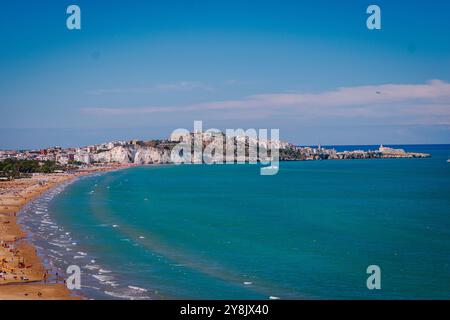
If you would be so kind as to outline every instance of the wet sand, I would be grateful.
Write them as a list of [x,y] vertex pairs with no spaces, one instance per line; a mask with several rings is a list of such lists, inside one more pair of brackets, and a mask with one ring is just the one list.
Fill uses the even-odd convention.
[[24,284],[8,285],[4,285],[0,287],[0,299],[7,300],[62,300],[60,299],[69,300],[79,300],[80,297],[72,295],[71,291],[67,289],[64,284],[36,284]]

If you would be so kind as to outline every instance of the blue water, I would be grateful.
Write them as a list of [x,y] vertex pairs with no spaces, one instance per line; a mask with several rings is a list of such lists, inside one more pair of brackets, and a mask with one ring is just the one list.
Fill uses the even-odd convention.
[[[55,234],[63,245],[52,247],[58,253],[56,265],[63,270],[68,264],[78,264],[82,269],[82,293],[93,298],[122,298],[267,299],[272,296],[288,299],[364,299],[369,298],[450,299],[450,162],[450,145],[429,145],[425,146],[402,146],[408,151],[432,153],[432,159],[390,159],[326,161],[282,162],[277,176],[260,176],[256,165],[174,165],[139,167],[81,179],[50,198],[48,209],[51,219],[62,230]],[[381,290],[367,290],[367,267],[374,264],[381,267]],[[49,251],[42,245],[44,255]]]

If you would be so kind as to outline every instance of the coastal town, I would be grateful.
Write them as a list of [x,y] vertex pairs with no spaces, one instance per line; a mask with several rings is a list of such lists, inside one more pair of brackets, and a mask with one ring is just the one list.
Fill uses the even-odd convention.
[[[0,163],[9,160],[21,160],[36,161],[42,165],[48,163],[52,163],[52,172],[57,173],[95,167],[108,166],[114,164],[124,165],[129,164],[141,165],[148,164],[168,164],[172,162],[171,153],[177,142],[172,138],[167,140],[156,140],[142,141],[138,140],[122,141],[116,141],[76,148],[67,148],[57,147],[29,150],[0,150]],[[392,158],[420,158],[431,157],[427,153],[407,152],[403,149],[390,148],[382,145],[372,150],[360,150],[338,151],[334,148],[324,148],[320,146],[298,146],[285,142],[278,142],[279,156],[280,161],[332,160],[363,159]],[[245,146],[247,155],[245,159],[234,158],[231,160],[248,160],[248,152],[249,146],[257,146],[260,153],[264,149],[272,149],[270,141],[261,141],[244,137],[236,137],[230,138],[226,137],[216,148],[223,148],[225,154],[229,145],[236,146],[241,139]],[[211,136],[202,135],[203,148],[210,144],[217,143]],[[0,177],[6,178],[6,173],[0,166]],[[256,160],[261,160],[261,156]]]

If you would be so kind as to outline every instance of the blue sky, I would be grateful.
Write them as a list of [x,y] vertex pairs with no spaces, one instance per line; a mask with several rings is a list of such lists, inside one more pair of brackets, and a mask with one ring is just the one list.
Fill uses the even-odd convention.
[[[194,120],[203,120],[205,128],[279,128],[281,138],[298,144],[450,143],[450,1],[274,1],[229,0],[225,1],[161,1],[48,1],[16,1],[2,4],[0,15],[0,148],[29,148],[55,145],[76,146],[118,139],[166,138],[175,128],[192,128]],[[69,31],[66,27],[66,7],[71,4],[80,5],[82,15],[82,30]],[[369,31],[366,27],[366,7],[371,4],[380,5],[382,15],[382,30]]]

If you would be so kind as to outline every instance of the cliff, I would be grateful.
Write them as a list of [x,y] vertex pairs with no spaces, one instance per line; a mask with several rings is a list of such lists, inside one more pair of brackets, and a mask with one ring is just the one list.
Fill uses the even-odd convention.
[[[223,139],[215,139],[210,136],[204,136],[200,143],[203,152],[194,156],[193,152],[194,140],[192,136],[186,136],[184,142],[191,141],[192,159],[187,162],[200,163],[205,161],[209,163],[218,162],[270,162],[272,156],[271,152],[279,151],[279,157],[280,161],[357,159],[392,158],[420,158],[429,157],[429,154],[409,152],[399,149],[389,148],[381,146],[376,150],[359,150],[338,152],[333,149],[306,147],[297,147],[291,144],[284,142],[265,140],[258,141],[252,138],[244,137],[229,137],[223,136]],[[89,164],[100,163],[139,164],[164,164],[171,163],[171,152],[178,143],[168,140],[153,140],[145,142],[136,141],[109,143],[98,146],[86,147],[78,150],[74,157],[75,161]],[[245,148],[245,153],[242,153],[242,148]]]
[[138,164],[145,164],[166,163],[170,163],[170,150],[153,147],[136,145],[125,145],[123,146],[116,146],[109,150],[96,153],[90,155],[89,159],[91,163],[110,163],[131,164],[129,163]]

